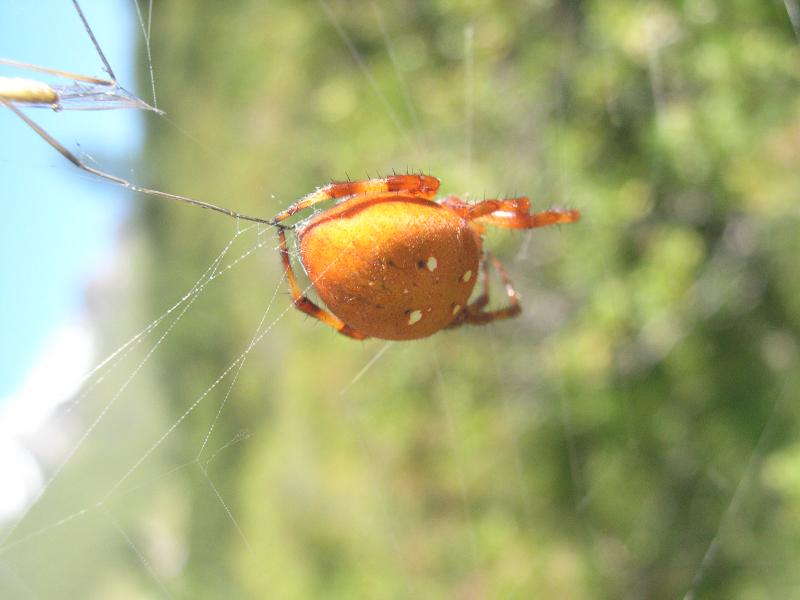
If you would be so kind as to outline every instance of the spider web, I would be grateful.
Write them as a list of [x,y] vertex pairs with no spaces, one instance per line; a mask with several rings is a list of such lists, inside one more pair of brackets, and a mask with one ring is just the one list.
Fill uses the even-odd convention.
[[[91,299],[94,367],[69,366],[75,392],[26,444],[42,466],[24,508],[8,520],[0,545],[0,588],[4,597],[241,596],[382,595],[470,597],[679,593],[693,598],[707,590],[792,590],[791,554],[777,545],[767,559],[747,550],[768,550],[753,532],[753,520],[773,522],[792,506],[789,470],[796,438],[787,401],[792,393],[793,342],[788,327],[773,327],[761,345],[782,383],[752,391],[753,411],[719,414],[719,421],[750,418],[749,437],[733,448],[728,429],[692,428],[660,404],[681,403],[683,413],[707,416],[697,405],[710,397],[702,390],[668,389],[658,373],[690,335],[672,311],[646,313],[609,345],[587,321],[614,313],[588,293],[582,264],[619,276],[618,259],[579,241],[589,230],[601,238],[622,230],[636,234],[652,200],[632,183],[620,192],[632,200],[603,215],[575,168],[575,128],[574,69],[579,63],[578,45],[597,41],[562,38],[541,50],[556,52],[541,97],[527,98],[520,78],[541,74],[503,46],[504,14],[486,22],[450,13],[431,38],[451,68],[445,81],[426,79],[418,32],[403,28],[405,10],[372,3],[364,20],[350,21],[343,6],[322,1],[311,9],[250,8],[253,24],[280,23],[299,40],[309,33],[296,23],[316,18],[319,44],[356,83],[355,91],[330,80],[307,92],[313,100],[287,129],[270,114],[298,83],[277,67],[239,96],[200,98],[182,89],[186,76],[158,70],[172,48],[152,40],[151,27],[181,16],[141,4],[125,9],[143,41],[150,91],[169,116],[155,119],[141,165],[131,158],[109,159],[139,183],[160,171],[146,162],[167,138],[182,143],[168,190],[225,205],[268,206],[273,213],[309,189],[287,171],[313,173],[319,183],[354,165],[337,161],[304,163],[302,148],[340,134],[355,113],[394,132],[376,166],[368,131],[337,140],[358,148],[348,159],[373,170],[408,164],[441,176],[447,191],[486,196],[522,193],[583,209],[584,222],[561,231],[489,236],[486,244],[501,253],[523,295],[526,313],[518,322],[448,332],[410,344],[342,340],[292,309],[278,265],[275,232],[182,207],[135,197],[138,208]],[[667,132],[673,115],[670,82],[685,66],[672,64],[674,15],[659,3],[639,3],[650,43],[641,42],[650,95],[637,104]],[[729,273],[731,254],[747,252],[753,221],[728,222],[727,238],[697,271],[690,302],[713,314],[719,275]],[[667,520],[678,533],[658,547],[652,514],[631,508],[630,497],[654,511],[696,512],[711,523],[701,531],[690,517]],[[670,176],[665,157],[655,151],[643,168],[649,188],[658,189]],[[206,19],[232,36],[242,25],[240,15],[208,6]],[[611,66],[604,101],[611,123],[625,98]],[[264,165],[254,153],[261,147],[280,146],[292,162]],[[716,18],[714,2],[693,2],[685,10],[695,22]],[[646,265],[662,266],[655,253],[638,266],[635,294],[653,285]],[[64,115],[46,115],[47,130],[89,146],[86,133],[57,132]],[[622,282],[600,276],[607,303],[621,302]],[[655,482],[642,475],[664,462],[685,470]],[[67,168],[66,176],[106,195],[117,191]],[[231,130],[252,156],[244,159],[215,128]],[[678,262],[692,241],[663,237]],[[530,121],[506,123],[502,113],[520,114],[518,104],[529,105]],[[136,134],[115,134],[98,145],[105,157],[115,144]],[[222,101],[222,124],[197,117]],[[654,499],[647,485],[688,489]],[[797,4],[785,0],[786,21],[797,31]],[[49,152],[34,170],[48,172],[61,158]],[[691,434],[719,437],[716,443],[690,445]],[[235,58],[217,72],[237,82]],[[645,433],[637,429],[661,418],[670,426]],[[182,33],[201,37],[209,32],[198,22]],[[193,180],[202,171],[218,173],[215,182]],[[263,26],[266,38],[285,40],[281,31]],[[783,495],[775,509],[764,508],[778,489]],[[454,112],[456,117],[439,125],[432,116]],[[706,460],[708,450],[729,455],[727,460]],[[679,508],[657,504],[678,497]],[[764,487],[762,476],[785,486]],[[245,43],[270,45],[263,37]]]

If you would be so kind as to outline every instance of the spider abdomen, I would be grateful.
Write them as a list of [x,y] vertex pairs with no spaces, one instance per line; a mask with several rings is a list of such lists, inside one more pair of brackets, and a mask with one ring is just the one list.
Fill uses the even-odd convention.
[[448,325],[467,303],[477,279],[481,250],[480,237],[460,215],[436,202],[407,196],[389,195],[370,199],[356,198],[350,199],[311,219],[298,233],[302,263],[316,291],[331,312],[352,327],[371,337],[404,340],[426,337]]

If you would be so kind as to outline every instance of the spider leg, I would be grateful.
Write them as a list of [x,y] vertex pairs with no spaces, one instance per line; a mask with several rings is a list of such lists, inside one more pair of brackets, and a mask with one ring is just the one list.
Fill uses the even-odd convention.
[[389,177],[341,182],[333,182],[316,190],[302,198],[274,217],[273,222],[278,223],[307,208],[324,201],[361,195],[388,193],[402,193],[414,197],[433,200],[439,185],[439,180],[434,177],[425,175],[394,175]]
[[[447,328],[454,328],[466,323],[475,324],[485,324],[493,321],[511,318],[520,314],[521,308],[518,295],[512,284],[510,277],[500,261],[492,255],[487,254],[482,258],[481,265],[483,276],[483,288],[481,293],[474,301],[463,308],[458,314],[455,319]],[[491,311],[484,310],[489,301],[489,260],[499,275],[505,287],[509,302],[507,306]]]
[[299,310],[313,317],[335,329],[340,333],[351,338],[361,340],[366,339],[368,336],[352,328],[336,316],[320,307],[303,294],[292,268],[288,251],[285,232],[284,228],[278,228],[278,234],[280,245],[280,254],[284,272],[289,283],[290,291],[294,306]]
[[472,221],[476,220],[483,224],[490,224],[497,227],[513,229],[527,229],[574,222],[580,219],[580,212],[573,209],[551,209],[535,213],[530,213],[530,200],[526,197],[503,199],[489,199],[473,204],[469,204],[454,196],[449,196],[442,203],[466,219]]
[[482,287],[480,295],[472,302],[467,305],[467,311],[481,311],[488,303],[490,298],[489,293],[489,286],[490,282],[489,277],[489,260],[487,260],[488,253],[485,253],[482,258],[480,264],[482,279]]

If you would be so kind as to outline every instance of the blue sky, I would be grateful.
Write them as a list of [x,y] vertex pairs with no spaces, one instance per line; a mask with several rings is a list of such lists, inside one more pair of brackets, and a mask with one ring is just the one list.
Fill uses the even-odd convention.
[[[83,307],[84,284],[114,248],[116,236],[132,202],[123,189],[95,180],[73,167],[8,110],[0,109],[0,200],[2,207],[0,222],[0,400],[18,387],[53,332]],[[0,57],[91,75],[104,76],[102,66],[69,0],[39,0],[35,2],[0,2]],[[134,110],[54,112],[37,108],[27,113],[72,151],[85,152],[97,160],[101,168],[128,177],[141,141],[141,115]],[[133,59],[136,44],[140,39],[133,4],[130,0],[86,1],[82,7],[122,86],[130,90],[135,78]],[[0,67],[0,75],[37,78],[41,75]]]

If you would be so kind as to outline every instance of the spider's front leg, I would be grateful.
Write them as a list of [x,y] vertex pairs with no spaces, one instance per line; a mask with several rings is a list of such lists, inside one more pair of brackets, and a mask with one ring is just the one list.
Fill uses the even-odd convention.
[[521,197],[505,199],[487,199],[472,205],[455,196],[449,196],[441,203],[459,214],[464,218],[471,221],[476,220],[480,223],[484,223],[503,228],[516,229],[528,229],[558,224],[566,224],[580,220],[580,211],[572,209],[551,209],[535,213],[530,213],[530,200],[526,197]]
[[274,217],[272,222],[279,223],[295,214],[320,202],[335,199],[376,194],[396,193],[429,200],[433,200],[440,184],[439,180],[433,176],[421,175],[395,175],[387,177],[343,182],[333,182],[318,189],[302,198]]
[[298,283],[291,265],[284,228],[279,228],[278,233],[281,259],[285,274],[289,284],[290,292],[294,306],[299,310],[319,320],[333,328],[343,335],[360,340],[367,339],[368,336],[353,328],[331,313],[325,310],[304,295]]

